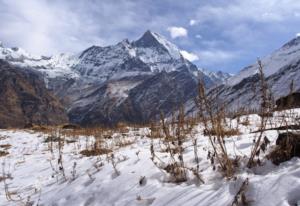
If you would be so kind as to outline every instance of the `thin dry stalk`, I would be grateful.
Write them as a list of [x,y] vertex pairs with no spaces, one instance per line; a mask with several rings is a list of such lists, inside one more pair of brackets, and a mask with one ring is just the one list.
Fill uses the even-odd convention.
[[[201,79],[199,82],[198,98],[196,102],[198,106],[199,112],[199,116],[204,126],[204,133],[206,133],[209,138],[209,140],[213,149],[213,156],[209,155],[211,159],[213,166],[215,162],[213,159],[215,156],[222,170],[227,178],[232,178],[234,171],[232,161],[229,157],[227,152],[224,138],[226,137],[225,126],[225,110],[224,106],[220,108],[213,108],[212,103],[214,102],[218,102],[217,96],[213,100],[208,98],[205,91],[205,87],[203,82]],[[213,135],[211,132],[208,131],[213,131]],[[216,96],[217,94],[219,92],[216,92]]]
[[259,157],[256,161],[254,157],[259,156],[260,150],[260,148],[262,144],[262,140],[264,132],[266,128],[268,117],[269,115],[270,117],[270,112],[272,111],[271,107],[271,103],[270,99],[271,93],[268,94],[268,87],[265,78],[263,70],[262,62],[258,59],[259,70],[260,82],[261,98],[260,117],[261,115],[260,123],[259,134],[254,140],[254,145],[252,148],[249,160],[247,164],[248,167],[250,168],[256,165],[257,162],[260,162]]

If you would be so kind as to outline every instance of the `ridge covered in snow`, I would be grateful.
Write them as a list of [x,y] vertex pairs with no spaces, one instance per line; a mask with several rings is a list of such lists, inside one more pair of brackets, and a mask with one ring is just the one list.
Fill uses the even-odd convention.
[[[287,65],[295,63],[299,60],[300,52],[300,37],[297,37],[292,40],[279,49],[270,54],[263,58],[261,60],[263,66],[265,77],[268,77],[277,72],[282,68]],[[256,63],[254,64],[249,66],[243,69],[236,75],[232,77],[228,80],[227,84],[232,86],[237,84],[246,78],[254,75],[258,73],[258,64]]]
[[79,76],[70,68],[78,61],[76,55],[68,54],[63,54],[55,55],[51,57],[33,55],[25,51],[24,49],[16,47],[12,48],[6,48],[2,45],[0,48],[0,59],[3,59],[13,64],[24,68],[29,67],[33,68],[45,74],[47,78],[54,78],[58,76],[64,76],[72,78]]
[[[187,67],[193,72],[197,71],[197,67],[184,58],[181,54],[179,48],[164,37],[154,32],[146,31],[138,40],[131,42],[127,39],[120,42],[118,44],[104,47],[98,46],[93,46],[78,54],[60,54],[49,57],[43,56],[36,56],[32,55],[20,48],[5,48],[1,43],[0,50],[0,58],[8,61],[13,64],[23,67],[30,67],[38,70],[45,74],[46,79],[59,77],[68,78],[80,78],[80,76],[99,81],[104,81],[109,79],[112,77],[115,79],[119,77],[129,76],[133,74],[144,74],[155,73],[164,71],[169,72],[179,70]],[[209,72],[209,76],[213,78],[224,78],[217,74],[218,73]]]

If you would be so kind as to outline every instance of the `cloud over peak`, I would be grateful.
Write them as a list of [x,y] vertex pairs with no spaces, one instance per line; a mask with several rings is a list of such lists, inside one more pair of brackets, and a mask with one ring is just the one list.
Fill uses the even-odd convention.
[[199,60],[199,58],[196,54],[188,52],[184,50],[181,50],[180,52],[183,57],[188,60],[192,62],[195,61]]
[[171,38],[174,39],[178,38],[179,37],[186,37],[188,35],[188,31],[185,28],[181,27],[168,27],[167,29],[170,33]]

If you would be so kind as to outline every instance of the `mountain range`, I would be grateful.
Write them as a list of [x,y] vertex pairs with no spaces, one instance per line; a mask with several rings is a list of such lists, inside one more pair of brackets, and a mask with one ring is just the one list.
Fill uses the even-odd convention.
[[[200,77],[204,80],[205,85],[208,90],[218,92],[219,96],[232,109],[242,106],[256,107],[259,103],[259,98],[253,90],[253,85],[258,84],[257,74],[258,66],[254,64],[243,69],[235,76],[222,72],[212,72],[199,68],[182,56],[181,51],[164,37],[151,31],[147,31],[136,41],[123,40],[115,45],[103,47],[93,46],[77,54],[61,54],[50,57],[32,55],[20,48],[6,48],[0,44],[0,64],[13,70],[27,73],[26,78],[39,79],[39,85],[43,84],[42,95],[51,96],[56,103],[55,111],[49,119],[45,114],[45,119],[39,123],[51,123],[53,118],[59,119],[58,123],[68,121],[85,126],[113,125],[119,122],[145,123],[158,119],[161,112],[168,116],[178,109],[181,105],[185,105],[187,113],[196,112],[194,101],[197,94],[197,84]],[[300,38],[296,38],[291,41],[262,60],[267,81],[276,98],[286,95],[289,88],[288,82],[293,79],[295,83],[295,92],[300,89],[299,79],[300,45]],[[49,101],[41,101],[34,104],[53,109]],[[18,113],[25,120],[20,125],[33,122],[28,118],[24,118],[28,112]],[[1,99],[10,99],[11,97],[1,95]],[[5,101],[0,101],[1,106],[6,108]],[[19,110],[20,105],[14,104]],[[0,128],[5,124],[0,122]],[[0,77],[4,78],[1,71]],[[37,109],[35,113],[41,113]],[[3,81],[0,85],[1,89]]]

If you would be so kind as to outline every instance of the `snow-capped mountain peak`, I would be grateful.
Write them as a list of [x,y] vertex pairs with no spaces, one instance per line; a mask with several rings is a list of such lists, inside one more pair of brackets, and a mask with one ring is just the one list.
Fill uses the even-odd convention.
[[134,45],[139,48],[149,48],[160,47],[161,49],[165,49],[170,55],[173,59],[177,59],[181,58],[180,50],[177,48],[178,47],[167,40],[167,39],[159,34],[152,32],[148,30],[148,31],[145,32],[141,38],[134,42]]
[[207,76],[211,78],[211,80],[212,80],[217,84],[221,84],[226,83],[229,78],[233,76],[234,75],[225,72],[219,71],[215,72],[211,71],[201,68],[198,69],[205,74]]
[[297,46],[300,44],[300,36],[299,36],[295,38],[288,42],[289,43],[284,44],[282,48],[284,49],[288,49],[292,47]]

